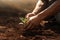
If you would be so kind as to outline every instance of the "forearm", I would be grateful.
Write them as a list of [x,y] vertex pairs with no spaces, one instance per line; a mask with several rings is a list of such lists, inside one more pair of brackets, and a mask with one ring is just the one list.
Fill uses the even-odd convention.
[[44,3],[40,0],[37,2],[39,3],[37,3],[35,8],[32,13],[37,14],[40,12],[41,12],[41,11],[43,8]]
[[60,10],[60,1],[55,1],[53,4],[43,11],[36,15],[39,17],[43,17],[41,18],[43,19],[54,14],[54,12],[57,12],[55,11]]

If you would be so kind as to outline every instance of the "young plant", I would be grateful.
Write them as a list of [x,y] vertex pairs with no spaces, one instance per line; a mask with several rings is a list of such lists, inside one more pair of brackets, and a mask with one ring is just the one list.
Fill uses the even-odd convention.
[[27,19],[23,17],[20,17],[20,20],[25,24],[27,21]]

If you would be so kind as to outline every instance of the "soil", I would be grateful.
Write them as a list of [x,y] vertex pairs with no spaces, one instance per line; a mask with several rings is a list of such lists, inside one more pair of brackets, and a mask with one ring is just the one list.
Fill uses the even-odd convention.
[[22,31],[25,29],[23,28],[25,28],[23,23],[19,23],[22,21],[18,19],[20,18],[18,17],[10,17],[7,19],[8,18],[4,19],[4,17],[1,19],[0,20],[1,20],[0,25],[0,40],[60,40],[60,35],[58,33],[54,33],[56,32],[50,29],[41,29],[35,30],[37,29],[31,30]]

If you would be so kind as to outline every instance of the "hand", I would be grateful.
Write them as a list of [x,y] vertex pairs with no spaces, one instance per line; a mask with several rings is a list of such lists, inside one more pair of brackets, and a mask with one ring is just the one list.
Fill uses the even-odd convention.
[[28,19],[33,16],[35,16],[35,14],[33,13],[28,13],[26,16],[27,20]]
[[43,20],[37,16],[32,16],[34,17],[30,17],[30,19],[28,21],[26,26],[26,30],[29,29],[31,29],[38,26],[39,24],[40,26],[40,22]]

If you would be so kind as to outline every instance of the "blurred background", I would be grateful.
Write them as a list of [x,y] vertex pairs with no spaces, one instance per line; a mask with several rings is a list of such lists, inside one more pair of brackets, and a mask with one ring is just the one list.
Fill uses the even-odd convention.
[[37,2],[37,0],[0,0],[0,11],[2,7],[2,10],[9,10],[12,11],[10,10],[14,8],[19,10],[22,11],[20,10],[27,12],[32,12],[33,8],[34,9]]

